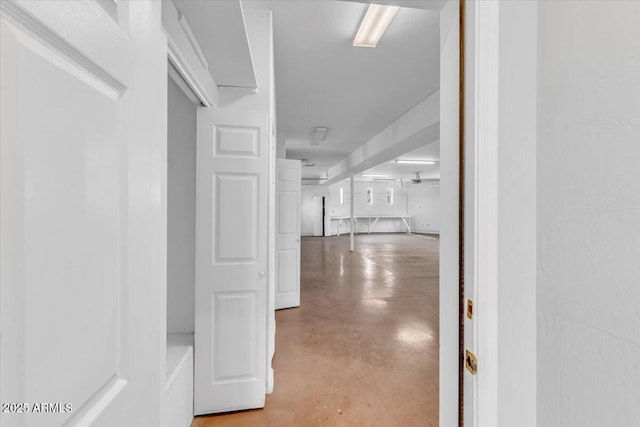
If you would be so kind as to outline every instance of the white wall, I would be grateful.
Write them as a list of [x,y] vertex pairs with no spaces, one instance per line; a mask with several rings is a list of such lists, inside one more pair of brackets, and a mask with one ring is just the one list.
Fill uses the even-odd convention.
[[412,232],[440,234],[440,187],[427,185],[415,185],[407,187],[408,214],[411,216]]
[[440,150],[441,179],[440,184],[441,196],[440,255],[439,311],[440,315],[439,380],[439,426],[453,426],[458,424],[458,334],[458,175],[458,146],[459,42],[459,20],[458,1],[451,0],[443,8],[440,15],[440,74],[441,78],[440,93]]
[[[379,182],[362,182],[356,181],[355,186],[356,191],[355,210],[355,215],[411,215],[412,231],[420,232],[439,233],[440,229],[440,192],[439,187],[430,187],[426,185],[403,187],[395,183]],[[334,217],[349,216],[350,196],[349,180],[329,187],[302,188],[301,225],[302,234],[313,235],[314,231],[314,219],[315,209],[313,205],[313,197],[317,195],[326,195],[326,213]],[[375,225],[374,232],[406,232],[406,226],[398,219],[381,219]],[[394,205],[386,205],[386,190],[389,186],[394,188]],[[374,205],[366,204],[366,188],[372,188],[374,192]],[[339,190],[342,186],[344,193],[344,204],[340,206]],[[331,234],[337,234],[337,223],[334,219],[331,226]],[[343,222],[341,233],[349,232],[349,222]],[[366,223],[360,223],[358,231],[366,231],[367,227]],[[324,189],[324,192],[318,192],[317,188]]]
[[538,151],[538,308],[538,426],[637,426],[640,415],[640,134],[640,2],[593,2],[540,2],[538,20],[539,94]]
[[[497,275],[498,280],[497,317],[497,372],[498,400],[497,427],[536,427],[536,196],[536,112],[537,104],[536,81],[537,77],[536,28],[537,2],[530,1],[500,2],[499,46],[498,127],[497,246],[498,254]],[[478,305],[478,310],[491,310],[491,307]]]
[[[407,190],[394,182],[375,182],[355,181],[355,188],[354,211],[356,216],[362,215],[383,216],[408,215]],[[330,186],[330,195],[326,203],[327,213],[333,217],[343,217],[350,216],[350,184],[348,180]],[[406,227],[401,219],[379,219],[374,228],[373,232],[407,232]],[[386,204],[386,190],[389,186],[394,189],[394,204]],[[373,188],[373,204],[366,204],[366,188]],[[357,232],[367,232],[367,221],[359,221]],[[340,230],[342,234],[350,231],[349,221],[343,221]],[[334,219],[331,223],[331,234],[337,234],[338,228],[338,222]],[[339,188],[344,188],[344,204],[340,205]]]
[[172,79],[168,79],[168,134],[167,211],[167,326],[167,333],[194,333],[195,302],[195,217],[196,195],[196,108]]

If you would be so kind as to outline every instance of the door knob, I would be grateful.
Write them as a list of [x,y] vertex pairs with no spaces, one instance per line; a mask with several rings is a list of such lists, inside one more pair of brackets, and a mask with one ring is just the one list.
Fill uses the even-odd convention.
[[264,271],[260,271],[259,273],[259,277],[265,277],[265,273]]

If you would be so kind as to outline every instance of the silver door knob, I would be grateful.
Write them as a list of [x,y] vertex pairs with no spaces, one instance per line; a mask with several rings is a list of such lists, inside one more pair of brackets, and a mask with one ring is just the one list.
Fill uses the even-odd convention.
[[259,273],[259,277],[265,277],[265,273],[264,271],[260,271]]

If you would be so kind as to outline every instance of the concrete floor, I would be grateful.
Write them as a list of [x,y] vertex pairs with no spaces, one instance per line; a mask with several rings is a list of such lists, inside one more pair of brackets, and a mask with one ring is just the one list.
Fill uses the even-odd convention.
[[349,253],[349,236],[321,238],[308,237],[302,238],[301,307],[277,312],[276,354],[274,359],[275,391],[267,397],[265,409],[195,418],[192,427],[219,426],[252,426],[295,427],[324,425],[335,426],[434,426],[438,426],[438,240],[424,236],[397,234],[357,235],[356,253]]

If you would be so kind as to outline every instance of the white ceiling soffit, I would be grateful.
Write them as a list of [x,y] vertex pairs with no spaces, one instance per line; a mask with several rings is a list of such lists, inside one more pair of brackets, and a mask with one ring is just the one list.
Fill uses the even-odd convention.
[[[311,160],[316,166],[303,168],[302,177],[316,177],[336,164],[438,89],[440,67],[439,12],[417,8],[400,8],[377,47],[373,48],[352,47],[352,42],[367,8],[367,3],[336,0],[273,0],[257,1],[243,0],[243,8],[270,9],[273,13],[275,61],[275,79],[278,139],[286,142],[286,158]],[[328,127],[327,138],[317,145],[310,145],[311,136],[317,127]]]
[[[440,145],[439,140],[434,142],[424,145],[414,150],[398,156],[390,160],[363,171],[360,175],[356,175],[356,180],[373,180],[370,178],[362,177],[362,174],[378,174],[387,175],[387,178],[397,180],[409,180],[415,177],[416,172],[420,173],[421,178],[426,179],[440,179]],[[424,159],[435,160],[434,164],[427,165],[409,164],[399,164],[395,162],[398,158],[403,159],[426,160]]]
[[425,145],[439,140],[439,102],[440,94],[438,90],[426,98],[365,143],[360,146],[340,162],[329,169],[328,174],[328,179],[324,184],[331,184],[342,180],[352,175],[358,174],[381,163],[389,161]]
[[173,0],[177,10],[183,13],[187,20],[208,63],[210,72],[219,87],[234,87],[255,89],[257,85],[254,67],[249,46],[241,1],[239,0],[217,0],[213,1],[193,0]]
[[428,10],[439,12],[443,7],[446,4],[447,0],[374,0],[341,0],[344,1],[349,1],[363,3],[372,3],[384,5],[392,5],[407,8],[412,8]]

